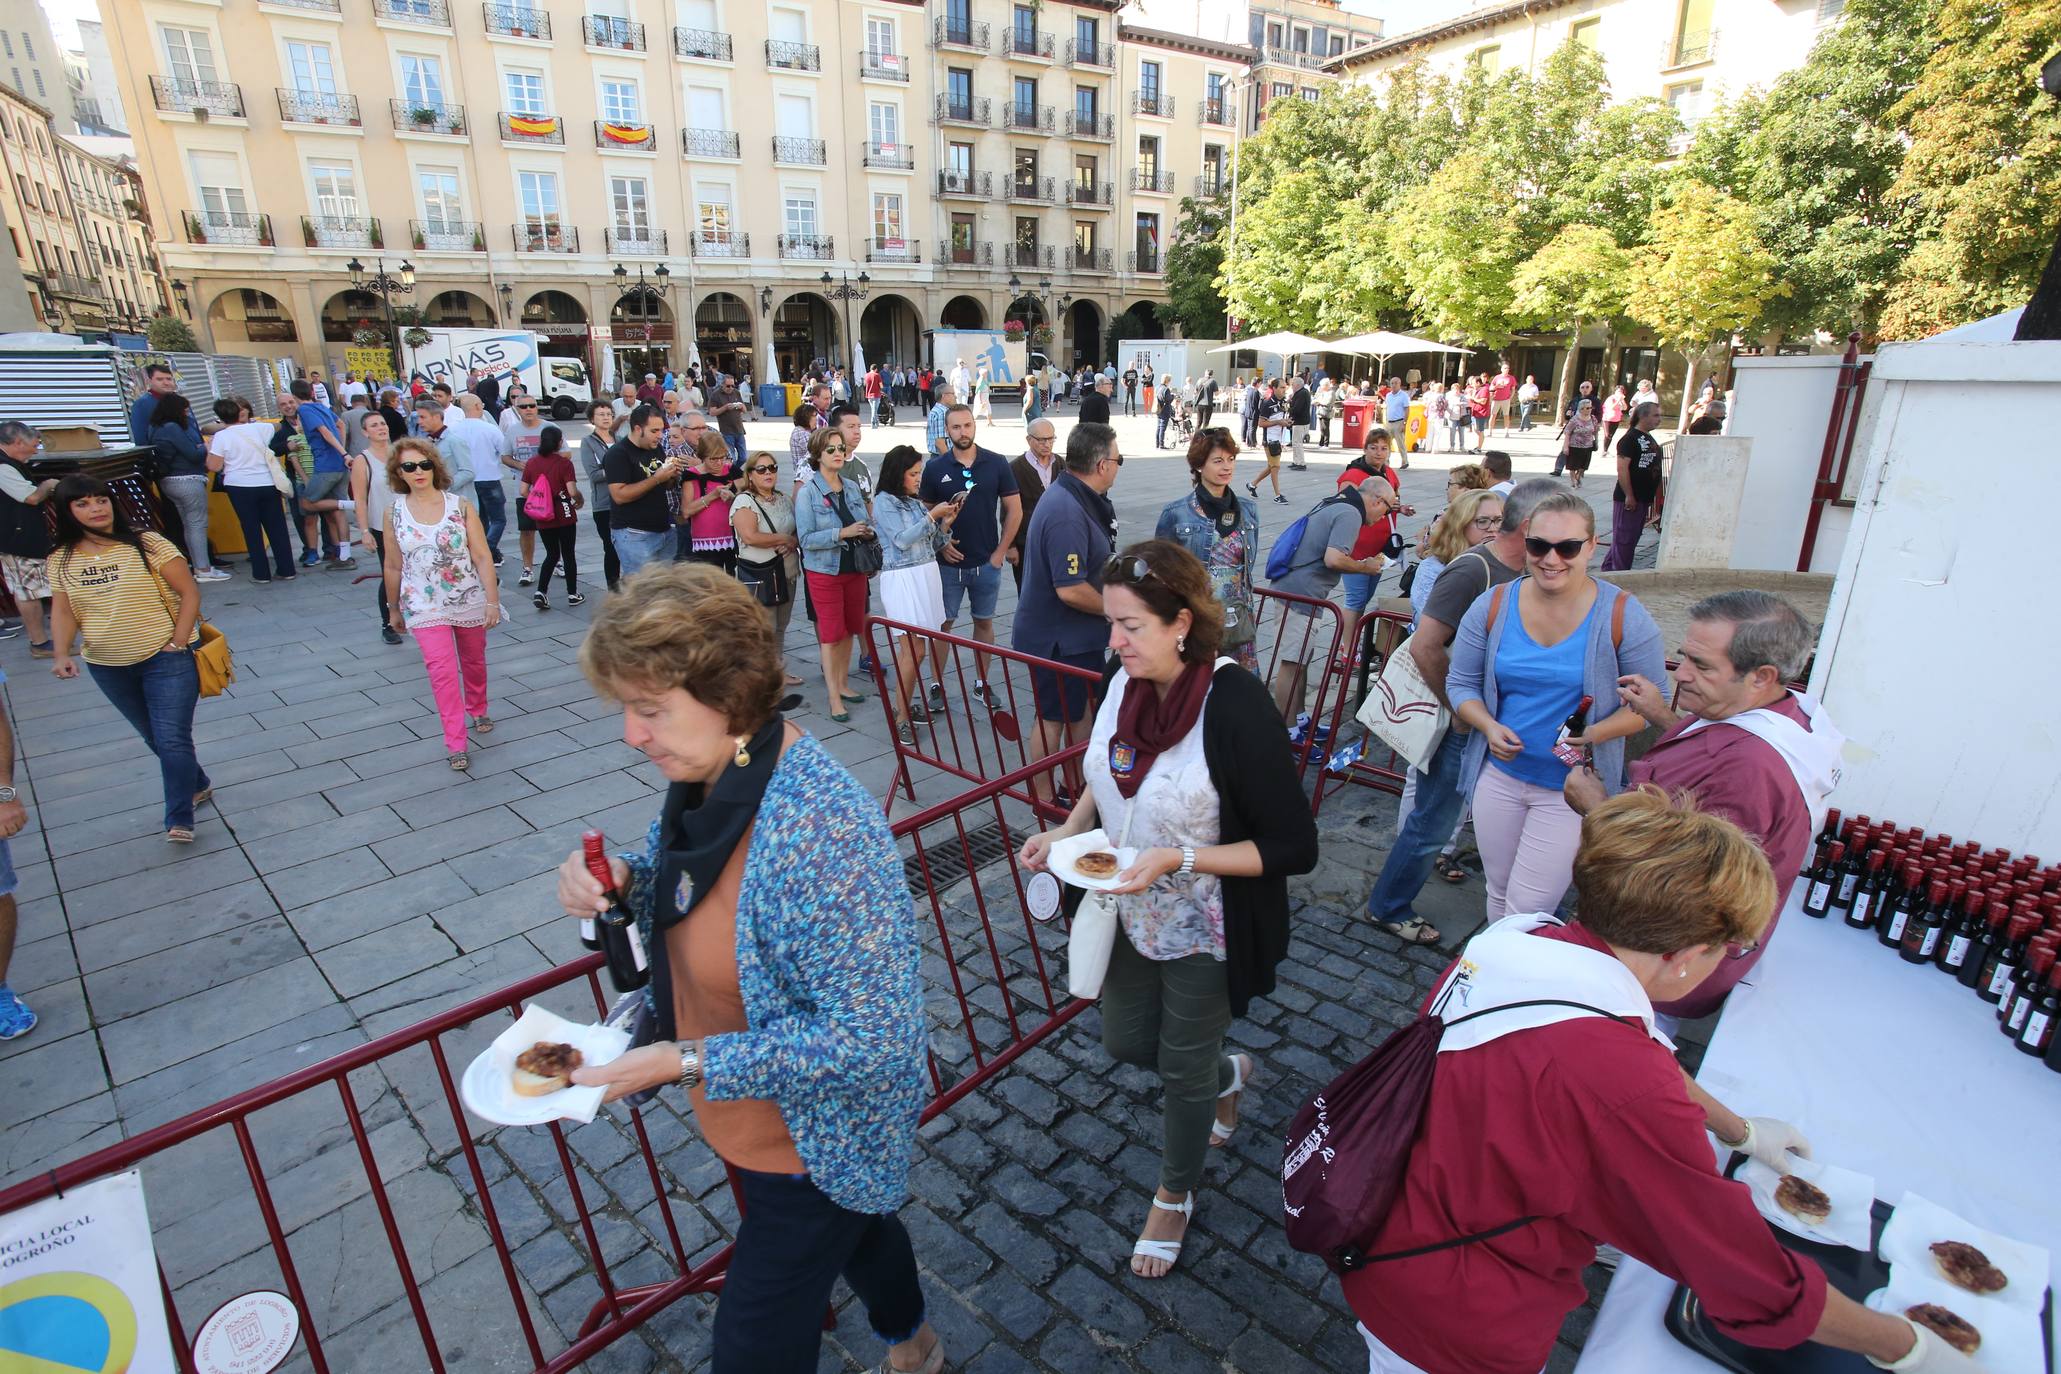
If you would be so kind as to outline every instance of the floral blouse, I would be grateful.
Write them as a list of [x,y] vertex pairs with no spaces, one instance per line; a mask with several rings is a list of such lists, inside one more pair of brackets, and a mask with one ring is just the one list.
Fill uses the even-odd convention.
[[432,626],[483,627],[485,623],[486,595],[469,550],[463,501],[456,494],[445,492],[443,517],[431,526],[416,521],[406,496],[396,500],[392,508],[393,534],[399,546],[402,565],[399,588],[402,613],[410,630]]

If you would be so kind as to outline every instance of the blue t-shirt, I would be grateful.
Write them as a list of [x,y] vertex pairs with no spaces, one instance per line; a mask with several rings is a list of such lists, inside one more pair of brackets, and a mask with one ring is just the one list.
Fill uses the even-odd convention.
[[1583,693],[1583,672],[1595,605],[1579,627],[1560,643],[1549,648],[1538,645],[1526,631],[1512,594],[1501,612],[1509,617],[1496,652],[1495,675],[1498,691],[1498,721],[1521,737],[1524,748],[1517,758],[1505,762],[1490,755],[1487,762],[1524,782],[1558,791],[1570,770],[1551,752],[1560,728],[1578,704]]
[[1406,420],[1411,399],[1407,389],[1390,393],[1385,402],[1384,420],[1392,422]]
[[[1114,548],[1111,530],[1091,513],[1068,487],[1080,481],[1070,474],[1062,474],[1035,506],[1023,555],[1024,579],[1012,628],[1012,645],[1017,651],[1043,656],[1076,656],[1102,650],[1108,644],[1109,629],[1104,617],[1080,611],[1058,599],[1057,588],[1086,582],[1100,591],[1104,569]],[[1082,493],[1094,498],[1091,488]]]
[[963,567],[991,558],[1000,546],[1000,498],[1018,493],[1019,488],[1008,462],[996,453],[976,446],[971,464],[962,463],[954,450],[930,460],[925,466],[919,489],[919,496],[927,505],[950,499],[963,490],[970,494],[951,528],[952,541],[964,556]]
[[310,447],[315,473],[345,471],[345,454],[317,432],[319,426],[327,426],[330,432],[341,438],[342,428],[333,412],[328,406],[312,401],[303,401],[297,408],[303,435]]

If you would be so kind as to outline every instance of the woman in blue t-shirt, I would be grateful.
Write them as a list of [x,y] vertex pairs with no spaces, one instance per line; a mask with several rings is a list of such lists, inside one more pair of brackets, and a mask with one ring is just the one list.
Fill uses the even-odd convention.
[[1656,682],[1666,666],[1660,630],[1635,597],[1588,575],[1594,550],[1594,512],[1584,498],[1563,490],[1536,505],[1526,526],[1527,577],[1479,597],[1460,622],[1446,685],[1455,716],[1473,729],[1462,763],[1461,791],[1471,794],[1474,823],[1487,886],[1488,917],[1555,911],[1569,884],[1582,821],[1561,794],[1570,767],[1554,752],[1560,729],[1586,695],[1591,699],[1587,730],[1563,742],[1594,755],[1594,767],[1612,794],[1623,788],[1626,764],[1623,740],[1641,729],[1644,721],[1618,699],[1618,678],[1636,673]]

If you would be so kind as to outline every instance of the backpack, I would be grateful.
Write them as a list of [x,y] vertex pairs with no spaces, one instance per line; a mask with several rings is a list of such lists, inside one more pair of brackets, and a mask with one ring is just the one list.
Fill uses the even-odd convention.
[[1289,524],[1276,539],[1269,551],[1264,572],[1269,581],[1277,581],[1286,576],[1297,566],[1295,558],[1312,517],[1326,506],[1337,504],[1345,499],[1346,493],[1340,492],[1321,501],[1309,511]]
[[535,480],[524,499],[523,513],[533,520],[542,521],[554,519],[557,515],[556,504],[548,476],[541,474]]

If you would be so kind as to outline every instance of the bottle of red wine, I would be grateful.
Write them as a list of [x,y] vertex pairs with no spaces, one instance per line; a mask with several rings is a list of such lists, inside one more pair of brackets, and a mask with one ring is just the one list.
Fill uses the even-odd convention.
[[[649,980],[649,964],[644,944],[636,922],[618,890],[606,856],[604,834],[598,830],[590,830],[583,835],[583,853],[588,870],[602,886],[609,903],[608,911],[600,914],[596,923],[600,947],[606,958],[610,979],[618,992],[627,992],[643,987]],[[586,937],[588,922],[583,922],[583,943]]]
[[1580,699],[1574,711],[1568,716],[1557,734],[1553,749],[1555,756],[1570,768],[1581,768],[1587,761],[1585,746],[1568,743],[1570,739],[1584,734],[1587,730],[1589,714],[1593,703],[1593,698],[1585,694]]
[[[1848,887],[1842,877],[1842,889],[1845,893],[1845,924],[1856,929],[1868,929],[1874,924],[1874,917],[1881,913],[1887,880],[1884,867],[1885,855],[1879,851],[1867,855],[1863,872],[1854,886]],[[1839,895],[1835,894],[1833,906],[1841,906]]]
[[1821,918],[1826,916],[1837,879],[1837,872],[1844,860],[1845,846],[1842,841],[1834,840],[1826,844],[1817,864],[1805,875],[1808,881],[1803,906],[1806,915]]
[[[1979,937],[1971,948],[1957,978],[1962,985],[1977,990],[1979,995],[1985,995],[1992,967],[1990,958],[2008,938],[2008,905],[2000,899],[1991,898],[1986,903],[1984,920]],[[1977,904],[1976,890],[1971,890],[1970,903]]]
[[1978,994],[1993,1005],[2001,1003],[2018,969],[2023,963],[2035,922],[2033,918],[2013,914],[2003,938],[1992,949],[1984,967]]
[[2056,1021],[2061,1018],[2061,961],[2049,967],[2046,982],[2029,1006],[2024,1025],[2014,1044],[2021,1052],[2037,1057],[2046,1056],[2056,1035]]
[[[1924,902],[1919,902],[1914,895],[1911,902],[1913,909],[1906,920],[1899,939],[1899,954],[1904,961],[1916,964],[1932,963],[1943,932],[1952,916],[1946,882],[1935,879],[1927,886]],[[1907,866],[1906,879],[1916,889],[1916,866]]]
[[[1838,840],[1841,822],[1841,811],[1836,808],[1829,808],[1826,813],[1824,823],[1814,842],[1814,860],[1820,863],[1829,845]],[[1808,877],[1811,870],[1807,869],[1802,876]]]
[[1935,967],[1951,975],[1958,975],[1969,956],[1982,925],[1979,900],[1971,899],[1964,881],[1956,879],[1948,882],[1948,915],[1953,918],[1951,924],[1943,926],[1941,937],[1935,951]]
[[2000,1030],[2008,1038],[2015,1040],[2022,1031],[2037,990],[2043,986],[2055,959],[2055,945],[2044,939],[2036,939],[2029,945],[2025,961],[2013,975],[2004,997],[2000,1002]]
[[[1868,838],[1865,829],[1855,828],[1849,832],[1844,859],[1836,871],[1830,907],[1847,914],[1853,907],[1865,868],[1863,854]],[[1848,925],[1857,924],[1849,918]],[[1868,924],[1863,920],[1860,925]]]

